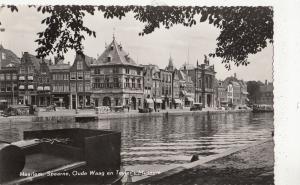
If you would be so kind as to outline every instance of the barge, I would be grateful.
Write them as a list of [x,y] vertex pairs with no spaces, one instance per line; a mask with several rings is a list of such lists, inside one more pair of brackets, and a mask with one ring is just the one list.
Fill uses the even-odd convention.
[[32,131],[24,131],[24,140],[12,143],[0,143],[0,184],[6,185],[17,184],[67,184],[84,184],[88,185],[97,184],[116,184],[120,183],[122,176],[115,172],[120,171],[121,159],[120,155],[121,145],[121,133],[112,131],[73,128],[69,129],[46,130]]

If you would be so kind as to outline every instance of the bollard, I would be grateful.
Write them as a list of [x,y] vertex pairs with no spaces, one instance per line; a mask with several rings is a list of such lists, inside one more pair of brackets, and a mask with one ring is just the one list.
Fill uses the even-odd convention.
[[199,159],[198,155],[194,154],[191,159],[190,161],[192,162],[196,161],[200,160]]

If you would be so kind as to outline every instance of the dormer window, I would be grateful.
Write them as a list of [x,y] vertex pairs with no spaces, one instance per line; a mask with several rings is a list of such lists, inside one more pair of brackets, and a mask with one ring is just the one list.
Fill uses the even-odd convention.
[[113,50],[114,48],[114,46],[112,44],[110,47],[110,50]]
[[108,62],[111,62],[111,56],[108,56],[107,59]]

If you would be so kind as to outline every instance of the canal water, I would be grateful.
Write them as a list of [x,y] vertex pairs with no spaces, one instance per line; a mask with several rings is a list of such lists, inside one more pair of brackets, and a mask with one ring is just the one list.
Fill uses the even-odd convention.
[[140,170],[151,172],[166,170],[181,164],[189,162],[193,154],[199,155],[199,158],[221,153],[229,149],[246,145],[263,139],[271,138],[271,131],[274,129],[273,124],[273,113],[261,113],[257,114],[247,113],[231,113],[233,114],[192,115],[153,117],[143,117],[102,120],[98,122],[80,123],[35,123],[13,124],[15,123],[0,124],[0,140],[15,141],[22,139],[24,130],[56,129],[61,128],[87,128],[110,129],[122,132],[122,150],[121,154],[123,167],[127,170],[135,171]]

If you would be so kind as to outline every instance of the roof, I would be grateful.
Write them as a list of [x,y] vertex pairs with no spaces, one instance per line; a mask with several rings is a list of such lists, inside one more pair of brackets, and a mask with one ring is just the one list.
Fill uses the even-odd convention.
[[47,63],[48,66],[51,62],[51,60],[43,59],[45,60],[41,59],[40,59],[33,55],[27,52],[24,52],[24,53],[21,59],[21,63],[24,62],[32,62],[32,63],[34,66],[36,70],[40,70],[40,64],[43,62]]
[[8,67],[12,65],[18,65],[20,64],[20,60],[18,56],[10,50],[6,49],[0,44],[0,50],[1,56],[3,52],[4,54],[5,52],[5,59],[2,59],[2,55],[1,57],[0,55],[1,59],[1,66],[5,66],[5,67],[7,66]]
[[138,66],[135,61],[131,58],[130,59],[129,53],[128,53],[123,49],[122,45],[117,43],[116,39],[113,36],[113,41],[108,45],[104,51],[100,56],[95,62],[95,65],[112,65],[116,64],[127,65],[131,65]]

